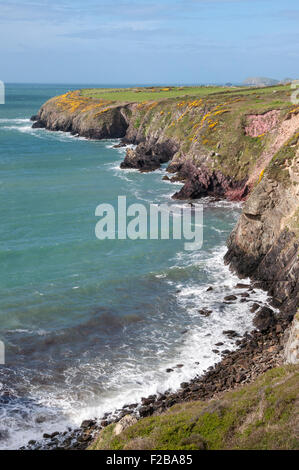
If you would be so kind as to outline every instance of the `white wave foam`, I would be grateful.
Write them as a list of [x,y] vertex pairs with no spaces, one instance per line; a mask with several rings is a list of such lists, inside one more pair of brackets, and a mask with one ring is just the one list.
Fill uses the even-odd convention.
[[[85,363],[83,357],[78,364],[67,369],[64,373],[67,390],[57,390],[54,383],[50,391],[30,383],[31,392],[36,398],[35,408],[29,410],[28,427],[24,428],[24,423],[11,422],[11,416],[2,419],[3,424],[12,430],[13,439],[6,441],[6,448],[14,448],[23,445],[30,439],[40,439],[43,432],[63,431],[67,426],[79,426],[84,419],[101,418],[105,412],[113,412],[126,404],[140,402],[141,397],[163,392],[167,390],[177,390],[182,382],[189,381],[220,360],[222,356],[212,350],[236,349],[235,341],[229,339],[223,334],[223,330],[234,330],[241,335],[252,329],[252,321],[253,315],[250,311],[250,303],[237,301],[229,305],[224,304],[224,297],[230,293],[239,294],[243,291],[234,287],[240,280],[224,265],[223,258],[225,247],[218,247],[211,253],[200,251],[196,253],[179,252],[173,259],[173,265],[167,272],[156,275],[162,282],[166,282],[175,288],[178,307],[185,312],[182,330],[188,324],[186,334],[176,337],[171,334],[178,329],[177,322],[166,312],[161,311],[160,315],[166,322],[168,335],[161,339],[153,322],[150,339],[148,330],[144,331],[144,344],[137,353],[130,344],[130,337],[126,338],[126,343],[119,343],[117,354],[121,354],[123,359],[114,363],[100,357],[93,362]],[[174,282],[171,277],[171,272],[176,269],[185,269],[191,266],[206,273],[209,284],[194,282],[186,284],[181,280]],[[268,302],[267,293],[256,289],[251,295],[251,301]],[[207,308],[213,312],[209,318],[201,316],[199,310],[203,308]],[[80,376],[84,378],[85,388],[82,394],[76,378]],[[42,414],[47,418],[44,424],[36,423],[36,417]],[[170,374],[165,373],[167,368],[174,369]],[[213,291],[207,291],[207,286],[213,286]],[[106,377],[103,390],[102,376]],[[214,346],[219,342],[223,342],[223,346]],[[183,364],[183,368],[178,368],[177,364]],[[101,389],[97,384],[97,380],[101,385]]]
[[30,119],[26,118],[17,118],[11,119],[5,118],[1,118],[0,121],[0,123],[10,123],[21,124],[31,122]]
[[[111,369],[106,385],[106,390],[96,398],[93,396],[92,402],[79,408],[77,402],[69,406],[70,401],[64,399],[59,401],[59,408],[63,409],[68,421],[78,426],[83,419],[94,417],[101,418],[105,412],[112,412],[126,404],[134,402],[140,402],[142,396],[159,393],[169,390],[175,391],[180,387],[180,383],[189,380],[220,360],[221,356],[212,350],[236,349],[235,341],[229,339],[223,334],[223,330],[234,330],[241,335],[252,329],[252,321],[253,315],[250,311],[248,302],[242,303],[238,302],[226,306],[223,302],[225,295],[232,293],[240,294],[241,290],[234,287],[240,279],[230,272],[228,267],[223,264],[224,247],[213,251],[211,257],[198,255],[195,263],[208,271],[210,276],[209,285],[213,286],[213,291],[207,292],[207,285],[194,285],[183,286],[181,282],[176,282],[178,304],[186,311],[192,325],[184,336],[174,341],[169,337],[159,344],[159,348],[154,355],[159,358],[159,366],[149,354],[147,362],[142,359],[135,356],[129,355],[115,370]],[[87,375],[100,375],[105,366],[98,363],[85,365],[81,371],[86,367]],[[251,296],[251,300],[267,303],[267,294],[263,291],[257,290]],[[210,308],[213,312],[209,318],[202,317],[198,311],[203,308]],[[187,267],[189,263],[188,255],[183,254],[184,262]],[[78,371],[71,369],[67,373],[70,377]],[[174,326],[169,318],[169,330],[173,331]],[[169,374],[165,373],[167,368],[172,368],[173,372]],[[217,342],[223,342],[223,346],[216,348]],[[184,364],[183,368],[177,368],[176,364]],[[128,345],[123,345],[125,351]],[[181,263],[183,259],[178,256]]]

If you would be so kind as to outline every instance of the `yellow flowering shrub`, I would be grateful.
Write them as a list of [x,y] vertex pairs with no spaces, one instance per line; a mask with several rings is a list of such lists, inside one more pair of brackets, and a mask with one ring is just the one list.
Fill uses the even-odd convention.
[[265,170],[263,169],[260,174],[259,177],[258,183],[260,183],[263,177],[264,173]]
[[97,102],[91,102],[89,98],[80,95],[79,91],[74,92],[68,92],[63,95],[59,96],[56,100],[56,104],[64,110],[73,113],[79,110],[81,112],[86,112],[90,111],[97,110],[111,103],[111,102],[107,101]]

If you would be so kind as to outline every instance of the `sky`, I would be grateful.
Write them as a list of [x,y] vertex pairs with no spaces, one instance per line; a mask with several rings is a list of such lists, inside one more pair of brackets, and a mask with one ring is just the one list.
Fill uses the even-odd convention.
[[5,0],[0,0],[0,80],[6,82],[108,84],[186,84],[241,82],[248,76],[261,76],[282,79],[286,77],[299,78],[299,0],[96,0]]

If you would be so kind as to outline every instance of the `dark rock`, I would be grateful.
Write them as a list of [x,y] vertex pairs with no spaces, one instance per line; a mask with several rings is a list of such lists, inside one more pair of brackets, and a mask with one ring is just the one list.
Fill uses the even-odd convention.
[[46,421],[46,417],[44,416],[38,416],[37,418],[36,416],[35,422],[39,424],[44,423]]
[[86,420],[82,422],[81,427],[82,428],[87,429],[92,427],[96,425],[96,421],[94,420]]
[[236,379],[235,378],[236,383],[240,383],[245,380],[246,377],[245,374],[237,374]]
[[166,373],[170,373],[174,371],[173,369],[169,368],[167,370],[166,368]]
[[153,406],[143,406],[145,407],[141,407],[139,410],[140,417],[145,417],[150,416],[152,415],[154,411]]
[[121,148],[126,147],[127,143],[123,142],[120,142],[120,143],[113,146],[113,148]]
[[142,404],[145,406],[151,405],[155,400],[156,399],[156,395],[152,395],[146,398],[143,397],[141,400]]
[[231,295],[227,296],[223,299],[226,301],[232,301],[237,300],[237,297],[234,295]]
[[135,168],[141,171],[152,171],[158,169],[162,163],[169,161],[177,150],[177,144],[169,140],[162,143],[148,143],[142,142],[134,149],[128,148],[126,156],[120,167],[124,169],[127,168]]
[[283,329],[281,324],[277,324],[276,327],[276,333],[278,334],[282,333]]
[[226,196],[228,199],[241,200],[249,192],[244,181],[237,182],[230,177],[223,174],[218,169],[217,171],[211,170],[204,165],[201,165],[199,169],[192,163],[188,161],[180,164],[177,164],[176,169],[178,171],[181,178],[186,180],[186,182],[181,190],[174,194],[173,199],[196,199],[207,196],[220,197]]
[[253,325],[261,331],[266,331],[271,327],[275,325],[276,321],[275,316],[273,310],[267,307],[262,307],[257,313],[253,320]]
[[196,392],[200,390],[201,389],[200,385],[196,384],[195,384],[191,386],[190,389],[192,392]]
[[251,313],[255,313],[260,307],[261,306],[257,303],[254,303],[251,308],[251,310],[250,308]]
[[185,389],[189,387],[189,383],[185,382],[184,382],[180,384],[180,387],[183,389]]
[[235,288],[240,289],[250,288],[251,286],[248,284],[238,283],[235,287]]
[[37,121],[33,123],[32,127],[33,129],[35,128],[39,128],[43,129],[46,128],[46,124],[45,122],[41,120],[37,120]]
[[213,291],[214,290],[213,287],[210,286],[206,291],[207,292]]
[[227,336],[232,338],[240,336],[239,335],[236,331],[232,330],[224,330],[222,333]]
[[200,310],[199,311],[200,315],[202,315],[206,317],[208,317],[212,314],[212,310],[209,310],[205,308]]

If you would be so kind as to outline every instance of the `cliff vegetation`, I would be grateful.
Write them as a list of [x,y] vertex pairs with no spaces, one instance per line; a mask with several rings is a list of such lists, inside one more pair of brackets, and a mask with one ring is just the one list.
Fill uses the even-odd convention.
[[243,387],[236,391],[225,393],[221,399],[204,402],[199,401],[176,405],[163,414],[143,419],[125,429],[122,433],[116,436],[114,432],[115,424],[109,426],[102,431],[94,443],[90,446],[90,450],[102,450],[107,449],[118,450],[202,450],[238,449],[267,450],[299,449],[298,424],[298,366],[286,366],[279,368],[273,369],[262,376],[254,383]]

